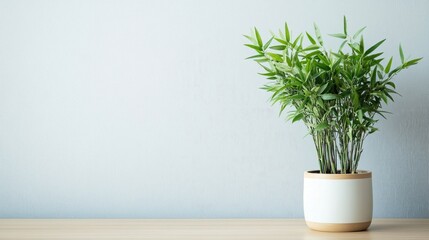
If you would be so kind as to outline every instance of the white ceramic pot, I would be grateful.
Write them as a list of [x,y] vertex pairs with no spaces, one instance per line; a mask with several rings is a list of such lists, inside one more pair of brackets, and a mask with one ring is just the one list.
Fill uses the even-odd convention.
[[372,219],[372,208],[373,204],[372,195],[372,174],[368,171],[359,171],[355,174],[320,174],[319,171],[308,171],[304,173],[304,210],[305,220],[308,227],[315,230],[336,232],[353,231],[360,231],[365,230],[370,226]]

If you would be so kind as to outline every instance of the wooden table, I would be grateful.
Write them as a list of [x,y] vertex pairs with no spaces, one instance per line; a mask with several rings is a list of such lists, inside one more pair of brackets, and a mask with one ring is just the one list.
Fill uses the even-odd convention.
[[29,239],[42,239],[46,240],[53,239],[132,239],[169,239],[180,240],[188,239],[192,240],[215,239],[262,239],[266,240],[277,239],[301,239],[310,240],[321,239],[325,240],[332,239],[399,239],[403,240],[416,239],[429,239],[429,219],[375,219],[368,231],[361,232],[341,233],[329,233],[313,231],[307,228],[302,219],[208,219],[164,220],[114,219],[0,219],[0,239],[14,240]]

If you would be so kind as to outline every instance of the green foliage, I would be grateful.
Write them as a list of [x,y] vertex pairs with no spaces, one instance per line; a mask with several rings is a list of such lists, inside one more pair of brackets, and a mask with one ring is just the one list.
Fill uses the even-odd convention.
[[[280,30],[278,35],[274,35],[265,45],[256,27],[251,36],[244,36],[251,41],[246,46],[254,50],[258,54],[248,57],[258,63],[265,72],[259,73],[266,77],[269,81],[262,89],[272,93],[271,102],[280,104],[280,115],[288,106],[292,109],[288,117],[292,122],[303,121],[313,138],[317,152],[320,169],[321,173],[356,173],[359,161],[363,148],[363,142],[367,135],[379,130],[373,126],[377,123],[376,114],[384,117],[383,105],[393,100],[393,96],[396,92],[393,77],[401,71],[419,62],[421,58],[406,60],[401,45],[399,49],[401,64],[392,69],[393,57],[383,66],[383,53],[375,51],[384,43],[385,39],[380,41],[368,48],[365,48],[364,39],[361,34],[365,28],[362,28],[352,35],[348,34],[347,21],[344,16],[343,32],[330,35],[343,40],[338,51],[326,51],[318,25],[314,24],[315,37],[308,33],[298,35],[295,39],[291,35],[287,24],[285,24],[284,33]],[[307,45],[303,44],[305,36],[308,41]],[[338,160],[340,169],[336,168]]]

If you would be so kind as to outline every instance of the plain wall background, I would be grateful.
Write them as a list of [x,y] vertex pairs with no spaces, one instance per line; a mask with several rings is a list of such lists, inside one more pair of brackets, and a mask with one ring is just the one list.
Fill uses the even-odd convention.
[[283,117],[278,117],[278,107],[268,104],[269,94],[259,89],[267,80],[256,74],[261,69],[253,62],[243,60],[254,53],[242,45],[247,42],[241,34],[248,34],[253,26],[259,27],[264,37],[269,36],[269,30],[277,31],[287,20],[293,32],[313,31],[313,22],[317,22],[329,44],[339,43],[325,34],[341,31],[343,14],[348,16],[350,32],[366,25],[365,37],[368,46],[383,38],[389,39],[381,48],[388,55],[393,55],[398,59],[398,44],[402,42],[406,56],[425,57],[421,63],[396,76],[397,89],[403,95],[385,109],[395,113],[379,123],[380,131],[367,138],[360,168],[374,171],[374,217],[429,217],[429,51],[429,1],[369,1],[250,1],[246,0],[232,1],[91,1],[0,1],[0,217],[117,218],[157,218],[302,217],[302,195],[303,171],[318,168],[314,146],[303,124],[286,123]]

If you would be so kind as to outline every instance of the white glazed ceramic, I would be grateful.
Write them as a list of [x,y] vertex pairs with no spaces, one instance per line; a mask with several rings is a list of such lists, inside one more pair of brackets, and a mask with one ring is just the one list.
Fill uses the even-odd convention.
[[304,212],[306,224],[312,229],[322,231],[357,231],[366,230],[372,222],[372,174],[368,171],[359,171],[355,174],[321,174],[316,171],[307,171],[304,175]]

